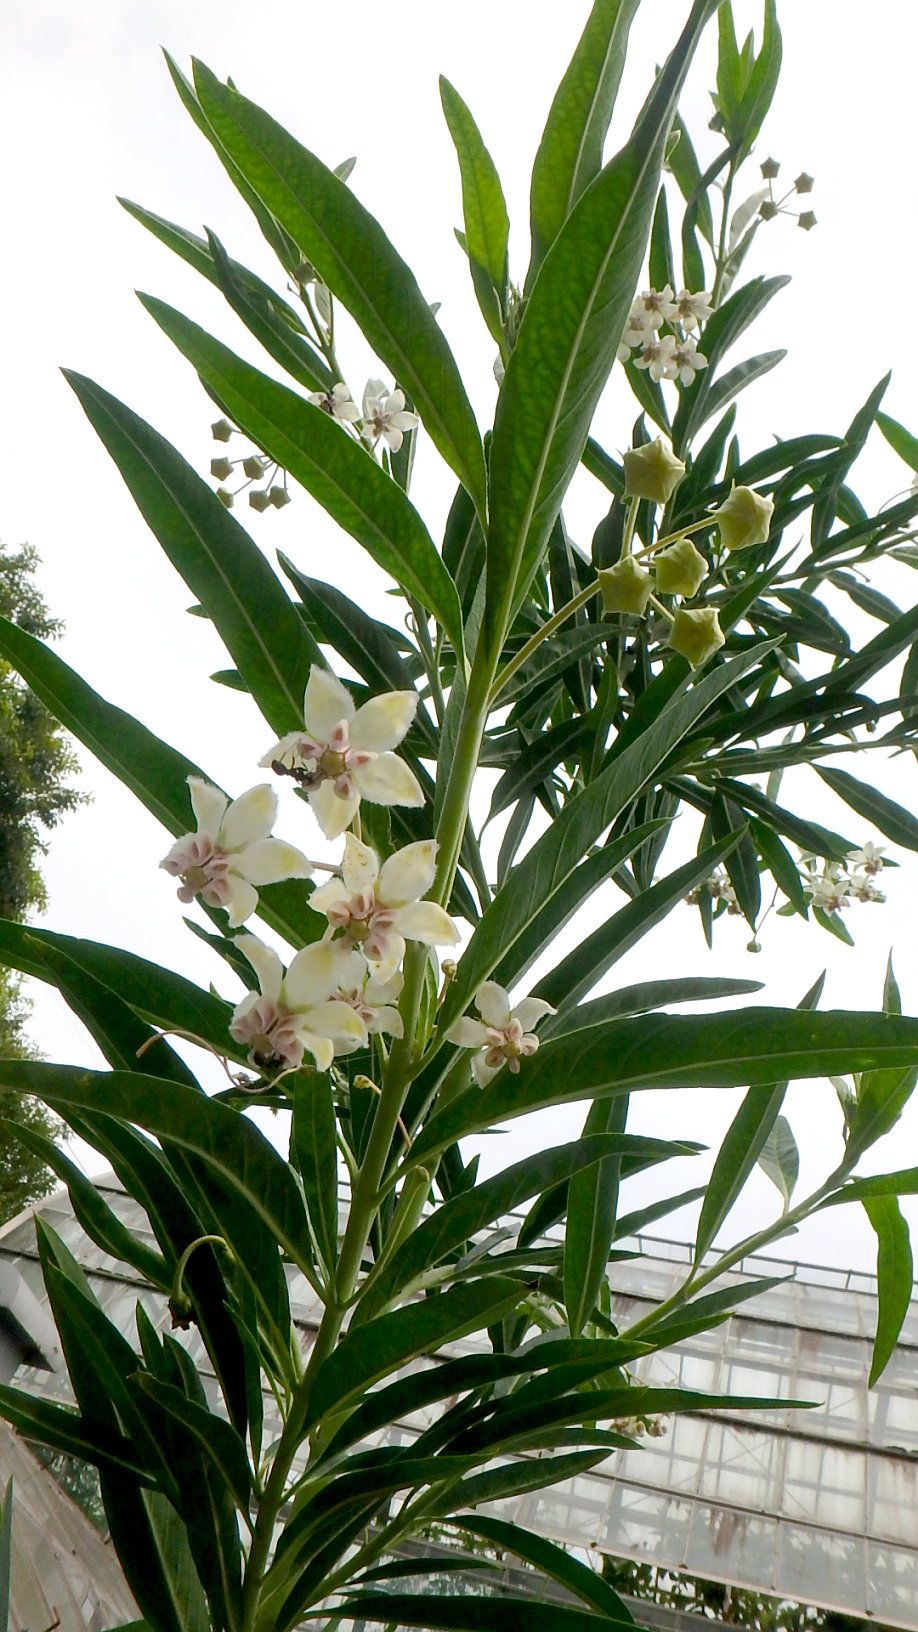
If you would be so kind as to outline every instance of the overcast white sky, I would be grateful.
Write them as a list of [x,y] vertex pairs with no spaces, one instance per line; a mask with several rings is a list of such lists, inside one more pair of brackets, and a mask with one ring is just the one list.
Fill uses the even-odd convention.
[[[209,625],[184,615],[191,596],[163,557],[57,369],[62,364],[88,373],[152,421],[204,472],[212,453],[209,404],[190,371],[134,300],[135,286],[174,302],[248,355],[256,355],[219,298],[117,207],[119,192],[195,230],[212,225],[235,256],[272,278],[275,269],[247,212],[179,104],[157,50],[163,44],[183,63],[194,52],[268,108],[330,164],[356,153],[355,191],[380,218],[440,311],[484,424],[493,404],[492,345],[482,328],[452,230],[461,217],[453,156],[438,107],[437,74],[444,71],[472,106],[500,169],[515,226],[511,246],[516,276],[525,271],[529,166],[554,87],[589,9],[584,0],[467,0],[459,7],[414,0],[395,6],[320,7],[305,0],[266,0],[257,8],[227,0],[19,0],[0,20],[7,243],[0,270],[4,324],[0,435],[6,478],[0,532],[8,541],[30,540],[43,555],[42,589],[68,629],[60,651],[88,680],[237,791],[251,784],[266,735],[249,701],[207,681],[226,660]],[[918,12],[893,0],[865,9],[851,0],[784,0],[785,74],[756,161],[774,153],[788,179],[804,168],[816,176],[817,230],[807,235],[782,218],[761,235],[753,271],[792,272],[794,281],[754,331],[755,350],[787,345],[790,358],[744,402],[740,421],[746,447],[764,444],[772,432],[841,431],[882,372],[895,365],[888,410],[918,429],[914,384],[918,347],[908,296],[914,245],[913,108]],[[168,844],[161,829],[107,773],[83,756],[92,803],[55,834],[47,864],[50,927],[127,946],[229,991],[230,976],[183,928],[171,882],[155,866]],[[767,1000],[794,1003],[826,964],[829,1006],[875,1006],[892,945],[908,1011],[918,1012],[914,951],[915,863],[908,855],[888,878],[890,904],[851,912],[859,946],[850,952],[821,932],[770,920],[760,957],[745,953],[745,927],[732,921],[707,955],[693,915],[679,912],[615,972],[615,985],[655,974],[705,971],[764,979]],[[268,552],[278,545],[311,574],[365,589],[368,604],[384,611],[378,577],[303,495],[283,513],[251,518],[252,531]],[[631,1126],[718,1141],[737,1094],[636,1095]],[[646,0],[633,31],[633,59],[615,130],[620,139],[688,4]],[[839,1111],[827,1083],[793,1087],[787,1107],[813,1181],[838,1157]],[[790,1252],[843,1265],[870,1265],[874,1238],[854,1210],[811,1223]],[[97,1063],[93,1045],[53,994],[36,989],[35,1036],[50,1057]],[[420,456],[416,498],[437,530],[452,488],[429,446]],[[879,443],[864,464],[862,492],[878,502],[908,483],[902,468]],[[918,1108],[871,1161],[878,1170],[917,1159]],[[714,29],[684,105],[693,131],[704,131]],[[634,407],[613,390],[603,406],[602,433],[612,448],[627,441]],[[513,1152],[575,1129],[568,1110],[511,1135]],[[916,773],[911,759],[870,769],[913,808]],[[586,543],[604,504],[588,483],[571,511],[575,537]],[[772,1205],[768,1182],[757,1176],[735,1221],[749,1227]],[[356,395],[371,363],[353,334],[344,346]],[[908,606],[916,583],[906,571],[882,585]],[[287,835],[316,852],[296,810],[288,806]],[[872,836],[824,802],[822,811],[858,839]],[[738,0],[739,21],[760,28],[760,7]],[[824,799],[814,777],[803,777],[796,800]],[[665,1188],[698,1182],[687,1168]]]

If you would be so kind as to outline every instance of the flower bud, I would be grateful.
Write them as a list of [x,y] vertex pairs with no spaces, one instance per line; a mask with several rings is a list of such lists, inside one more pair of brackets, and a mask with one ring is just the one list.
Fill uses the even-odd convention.
[[802,172],[795,180],[794,184],[795,190],[798,194],[808,193],[812,191],[814,184],[814,178],[806,172]]
[[814,212],[811,211],[801,212],[797,219],[797,223],[800,228],[807,231],[811,230],[817,223],[817,219]]
[[625,490],[628,496],[652,500],[660,505],[667,502],[685,473],[685,465],[671,451],[661,439],[657,438],[649,443],[624,453]]
[[278,509],[283,507],[291,502],[290,495],[284,487],[280,485],[273,485],[270,489],[268,493],[269,502]]
[[603,609],[605,613],[622,612],[643,615],[653,588],[653,581],[650,574],[632,556],[627,556],[610,568],[602,569],[598,573]]
[[677,594],[687,598],[696,594],[708,571],[708,563],[689,538],[682,538],[655,557],[654,565],[658,590],[665,594]]
[[773,500],[757,493],[748,487],[734,485],[728,498],[713,514],[719,525],[721,541],[728,551],[744,549],[767,541],[774,508]]
[[779,212],[778,207],[773,201],[764,200],[759,208],[759,215],[763,220],[768,221],[774,219]]
[[725,637],[720,627],[716,609],[707,606],[696,609],[681,608],[677,611],[669,634],[668,643],[673,650],[685,657],[693,669],[701,666],[725,643]]
[[773,180],[778,176],[780,169],[780,163],[772,158],[768,158],[760,165],[761,174],[765,180]]
[[249,492],[248,499],[249,505],[258,512],[264,512],[269,506],[271,502],[268,491],[260,489],[254,489]]
[[248,478],[257,480],[263,473],[264,467],[261,457],[256,455],[249,455],[242,462],[242,468],[244,473]]
[[211,475],[219,480],[224,480],[230,477],[233,468],[230,460],[224,457],[211,459],[210,466]]
[[216,490],[216,496],[226,509],[232,509],[234,502],[234,495],[228,489],[221,487]]
[[234,427],[224,418],[222,418],[211,425],[211,430],[212,436],[215,440],[223,442],[228,442],[233,434]]

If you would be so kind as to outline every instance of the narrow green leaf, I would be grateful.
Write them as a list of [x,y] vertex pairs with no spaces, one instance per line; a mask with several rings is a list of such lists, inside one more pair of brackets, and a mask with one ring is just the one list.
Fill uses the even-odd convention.
[[579,1599],[591,1605],[604,1616],[633,1624],[633,1618],[624,1602],[602,1576],[558,1545],[505,1520],[495,1517],[476,1514],[462,1516],[450,1520],[451,1527],[463,1533],[480,1537],[503,1552],[510,1552],[560,1584]]
[[430,1299],[382,1316],[346,1335],[316,1374],[309,1399],[309,1423],[316,1422],[348,1402],[359,1398],[375,1383],[412,1358],[491,1325],[514,1306],[522,1293],[518,1284],[502,1277],[453,1287]]
[[[521,1597],[431,1594],[357,1593],[335,1607],[335,1615],[354,1622],[379,1622],[392,1627],[400,1626],[436,1629],[440,1632],[531,1632],[534,1606],[531,1598]],[[538,1620],[545,1632],[600,1632],[600,1628],[633,1627],[633,1620],[622,1617],[618,1620],[541,1600],[538,1604]],[[553,1463],[542,1463],[543,1468],[553,1467]]]
[[785,1211],[788,1209],[799,1174],[799,1152],[789,1123],[783,1115],[778,1115],[757,1157],[758,1164],[776,1187],[781,1195]]
[[629,32],[638,0],[595,0],[590,16],[552,102],[533,167],[530,201],[530,221],[533,250],[527,285],[531,285],[539,265],[577,201],[601,169],[604,145],[624,67]]
[[918,1021],[866,1013],[834,1012],[812,1014],[791,1010],[761,1008],[708,1015],[654,1015],[626,1019],[546,1042],[535,1056],[522,1063],[518,1077],[504,1071],[489,1086],[487,1095],[470,1088],[435,1113],[412,1145],[408,1166],[461,1137],[543,1107],[610,1093],[680,1086],[722,1087],[763,1084],[918,1063]]
[[871,1388],[875,1386],[893,1354],[913,1297],[913,1259],[908,1225],[894,1197],[887,1195],[863,1200],[864,1209],[877,1237],[878,1247],[877,1260],[878,1304],[877,1325],[868,1384]]
[[[620,1153],[611,1154],[588,1169],[572,1175],[569,1183],[563,1263],[564,1298],[568,1324],[572,1337],[578,1336],[593,1314],[605,1278],[615,1225],[622,1165]],[[629,1097],[622,1095],[608,1101],[598,1101],[591,1106],[584,1127],[584,1136],[624,1134]]]
[[[462,619],[456,590],[421,519],[402,489],[388,477],[376,460],[319,407],[250,366],[197,325],[165,303],[144,295],[140,301],[224,404],[238,425],[316,498],[339,525],[354,536],[383,569],[439,619],[456,650],[462,652]],[[296,724],[302,724],[302,698],[297,693]],[[287,601],[294,622],[302,629],[302,621]]]
[[[12,665],[56,718],[129,788],[174,837],[187,832],[193,816],[185,784],[189,775],[210,780],[193,762],[163,742],[130,715],[101,698],[55,652],[7,620],[0,617],[0,654]],[[307,892],[296,884],[270,885],[260,892],[259,915],[295,946],[303,945],[301,925],[307,899]]]
[[330,1079],[327,1074],[313,1077],[299,1072],[294,1079],[291,1137],[291,1155],[302,1180],[306,1208],[326,1271],[332,1274],[337,1258],[338,1230],[338,1180],[335,1113]]
[[589,1002],[566,1008],[544,1022],[540,1028],[540,1037],[558,1036],[590,1026],[604,1024],[609,1020],[643,1013],[666,1006],[686,1002],[690,1003],[743,995],[762,989],[762,982],[725,979],[701,976],[646,982],[619,989]]
[[820,1208],[830,1206],[845,1204],[852,1200],[862,1200],[891,1195],[907,1195],[918,1194],[918,1167],[891,1173],[850,1180],[844,1186],[820,1203]]
[[863,782],[846,772],[817,766],[818,772],[824,782],[853,810],[895,843],[913,851],[918,850],[918,820],[906,809],[871,785]]
[[566,488],[583,454],[594,411],[611,370],[644,257],[658,187],[665,142],[686,71],[703,28],[716,6],[716,0],[697,0],[678,43],[658,77],[629,143],[586,188],[556,237],[530,293],[498,401],[490,459],[490,516],[486,626],[492,639],[501,637],[513,608],[520,606],[547,544]]
[[107,392],[84,376],[64,371],[92,425],[118,467],[140,511],[169,558],[206,611],[270,727],[280,735],[302,725],[302,697],[315,651],[300,617],[251,538],[217,498],[208,485],[158,432]]
[[228,303],[267,352],[299,385],[310,391],[330,391],[336,382],[325,360],[312,345],[276,313],[274,299],[266,299],[245,280],[238,276],[233,264],[216,235],[208,231],[207,241],[218,284]]
[[751,1173],[773,1128],[787,1090],[787,1082],[750,1088],[728,1130],[717,1156],[707,1189],[696,1235],[694,1262],[698,1264],[712,1243]]
[[129,1474],[134,1480],[147,1481],[150,1477],[129,1441],[115,1431],[106,1431],[94,1424],[90,1429],[78,1412],[14,1387],[0,1384],[0,1416],[24,1437],[97,1466]]
[[434,443],[484,513],[484,462],[480,435],[452,353],[413,275],[376,221],[339,178],[261,109],[221,82],[202,64],[194,63],[195,84],[202,109],[222,145],[255,194],[317,270],[332,293],[351,312],[372,347],[411,398]]
[[444,114],[457,154],[461,176],[465,246],[469,256],[487,275],[502,305],[506,292],[509,219],[501,186],[493,160],[485,145],[471,112],[462,98],[445,77],[440,77],[440,93]]
[[918,473],[918,439],[909,432],[897,421],[883,412],[877,412],[876,424],[889,444],[912,471]]
[[252,1477],[243,1441],[232,1426],[184,1394],[181,1390],[141,1371],[136,1378],[138,1388],[183,1425],[192,1435],[225,1484],[240,1512],[248,1514]]

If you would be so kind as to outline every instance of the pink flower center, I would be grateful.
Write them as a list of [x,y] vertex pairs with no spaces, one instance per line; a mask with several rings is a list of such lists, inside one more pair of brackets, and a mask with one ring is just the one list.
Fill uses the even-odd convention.
[[506,1027],[500,1028],[491,1026],[487,1027],[488,1040],[485,1055],[485,1062],[490,1069],[497,1069],[507,1062],[512,1073],[519,1073],[519,1059],[535,1054],[539,1046],[538,1037],[532,1033],[525,1033],[519,1020],[512,1018]]
[[224,907],[231,894],[229,879],[231,859],[207,834],[191,834],[176,842],[161,865],[172,876],[179,877],[182,882],[177,894],[182,902],[189,903],[199,894],[208,905]]
[[264,997],[260,997],[246,1012],[231,1022],[229,1029],[235,1041],[249,1045],[248,1058],[252,1065],[262,1070],[288,1066],[297,1067],[302,1063],[304,1047],[297,1034],[293,1015],[283,1007]]
[[377,962],[385,958],[389,950],[395,915],[393,910],[377,904],[373,888],[369,887],[328,908],[327,914],[331,927],[344,931],[340,944],[361,949],[368,961]]
[[366,765],[378,756],[373,752],[350,746],[348,721],[342,719],[333,727],[326,742],[305,733],[288,749],[283,760],[275,760],[271,766],[275,773],[291,775],[306,791],[314,791],[326,782],[332,781],[335,793],[342,798],[350,798],[354,792],[353,771]]

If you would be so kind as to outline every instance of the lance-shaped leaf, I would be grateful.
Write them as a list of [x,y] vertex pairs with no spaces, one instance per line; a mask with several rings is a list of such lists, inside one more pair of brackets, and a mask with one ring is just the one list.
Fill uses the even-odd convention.
[[765,648],[758,647],[721,665],[663,708],[647,729],[570,802],[517,866],[495,902],[486,910],[459,964],[457,977],[451,984],[441,1009],[441,1034],[462,1014],[479,985],[506,957],[525,933],[538,912],[565,890],[580,861],[656,773],[672,751],[717,698],[733,684]]
[[[240,428],[308,490],[338,523],[358,541],[381,567],[440,621],[456,650],[462,652],[462,618],[456,589],[419,515],[403,491],[350,435],[321,409],[249,365],[196,324],[162,301],[143,295],[142,303],[197,371],[203,381],[212,388]],[[302,724],[302,696],[298,697],[296,723]],[[303,622],[284,596],[296,624]]]
[[447,79],[440,77],[440,93],[444,114],[456,151],[461,176],[465,245],[469,259],[487,275],[502,309],[506,293],[509,222],[506,205],[497,171],[468,106]]
[[[194,763],[162,741],[129,714],[104,700],[51,649],[7,620],[0,617],[0,655],[12,665],[56,718],[132,791],[174,837],[188,832],[192,816],[186,783],[189,775],[210,780]],[[293,883],[266,886],[259,894],[259,915],[295,946],[304,944],[301,924],[307,908],[307,891]]]
[[658,189],[665,142],[687,68],[704,25],[716,7],[716,0],[696,0],[683,33],[655,84],[629,143],[588,186],[557,236],[529,296],[499,398],[491,451],[487,626],[493,638],[501,638],[512,608],[520,605],[549,538],[565,492],[582,455],[596,404],[608,378],[642,265]]
[[163,437],[135,413],[86,377],[70,372],[65,374],[92,424],[117,465],[139,509],[164,550],[214,624],[247,687],[270,725],[279,735],[302,726],[302,697],[315,651],[301,618],[256,545],[201,477]]
[[609,1023],[545,1043],[533,1057],[523,1062],[517,1077],[504,1070],[483,1093],[477,1088],[466,1091],[434,1114],[414,1142],[406,1166],[468,1134],[544,1107],[574,1100],[650,1088],[758,1085],[918,1063],[918,1020],[843,1011],[812,1014],[791,1010],[761,1008],[700,1016],[651,1015]]
[[[382,1593],[355,1593],[335,1606],[336,1617],[353,1622],[379,1622],[387,1625],[435,1629],[439,1632],[522,1632],[533,1624],[534,1600],[528,1597],[429,1594]],[[633,1619],[623,1616],[619,1619],[553,1603],[538,1601],[538,1622],[545,1632],[599,1632],[603,1629],[633,1628]],[[564,1477],[576,1470],[565,1466]],[[543,1469],[552,1467],[553,1463],[541,1463]]]
[[799,1174],[799,1152],[789,1123],[783,1115],[778,1115],[757,1157],[758,1165],[777,1188],[782,1198],[784,1212],[788,1209]]
[[583,191],[593,181],[601,168],[603,149],[623,71],[630,27],[637,8],[637,0],[596,0],[552,103],[533,166],[530,196],[530,222],[533,248],[527,286],[531,284],[542,260]]
[[452,1528],[481,1538],[502,1551],[510,1552],[560,1584],[579,1599],[591,1605],[603,1615],[629,1622],[633,1619],[625,1603],[608,1583],[594,1570],[554,1543],[505,1520],[489,1515],[464,1515],[450,1521]]
[[139,1483],[149,1481],[151,1476],[143,1466],[129,1440],[115,1431],[108,1431],[95,1424],[89,1427],[78,1412],[14,1387],[0,1384],[0,1416],[25,1438],[97,1466],[129,1475]]
[[909,1228],[894,1197],[887,1195],[863,1200],[864,1209],[877,1237],[878,1317],[868,1387],[875,1387],[894,1351],[913,1296],[914,1270]]
[[302,1259],[307,1228],[302,1199],[292,1172],[269,1142],[249,1120],[191,1089],[164,1079],[119,1071],[101,1072],[31,1061],[0,1061],[0,1087],[34,1094],[66,1113],[69,1109],[105,1112],[166,1139],[204,1164],[229,1190],[237,1190],[272,1231],[283,1249],[297,1262]]
[[[568,1187],[567,1210],[563,1265],[564,1299],[570,1333],[577,1337],[590,1318],[596,1305],[605,1276],[615,1229],[622,1166],[621,1153],[610,1152],[602,1161],[572,1176]],[[584,1127],[584,1136],[624,1134],[628,1105],[628,1095],[620,1095],[608,1101],[598,1101],[591,1106]]]
[[306,1207],[321,1257],[329,1274],[333,1272],[337,1256],[338,1232],[338,1181],[335,1113],[330,1080],[327,1074],[313,1078],[299,1072],[294,1079],[291,1139],[291,1155],[302,1180]]
[[912,813],[876,789],[847,772],[817,767],[820,776],[833,791],[858,814],[896,844],[913,851],[918,850],[918,821]]
[[136,1380],[137,1386],[166,1412],[175,1417],[191,1434],[226,1485],[240,1511],[247,1515],[251,1488],[251,1472],[243,1441],[234,1428],[176,1387],[140,1371]]
[[452,353],[413,274],[377,222],[336,175],[260,108],[220,81],[202,63],[194,63],[195,86],[206,117],[220,143],[259,200],[294,241],[337,299],[350,311],[372,347],[411,398],[431,438],[484,513],[484,460],[480,435]]

